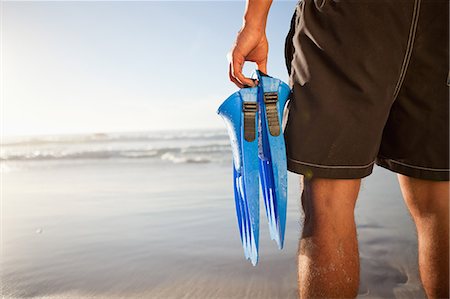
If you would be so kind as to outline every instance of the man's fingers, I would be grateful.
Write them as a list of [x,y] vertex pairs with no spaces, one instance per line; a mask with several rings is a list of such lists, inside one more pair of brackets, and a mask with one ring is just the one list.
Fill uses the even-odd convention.
[[263,60],[265,61],[259,62],[257,64],[258,70],[264,73],[264,74],[268,74],[267,71],[267,60]]
[[255,83],[250,78],[246,78],[242,73],[242,69],[243,65],[245,62],[245,57],[241,55],[237,51],[234,50],[230,53],[229,57],[231,68],[231,73],[232,77],[236,79],[240,83],[245,86],[255,87]]
[[227,58],[229,62],[229,77],[232,82],[236,84],[239,88],[243,88],[244,86],[244,84],[237,79],[235,75],[235,74],[240,67],[240,65],[236,63],[235,54],[235,53],[236,52],[232,51],[227,54]]
[[243,72],[242,71],[242,67],[240,63],[239,64],[236,58],[235,60],[233,56],[232,58],[231,64],[231,74],[233,78],[237,80],[240,84],[244,85],[246,84],[242,81],[241,81],[239,77],[243,77],[243,75],[239,73]]
[[[239,88],[248,87],[254,87],[257,85],[257,81],[246,77],[243,75],[242,70],[243,65],[245,62],[245,58],[240,56],[237,52],[231,51],[227,56],[229,63],[229,77],[232,82],[236,84]],[[257,63],[258,67],[262,72],[266,73],[266,62],[261,63]]]
[[238,63],[235,59],[232,63],[232,68],[233,66],[232,73],[233,77],[237,79],[240,83],[247,86],[254,87],[255,85],[255,83],[250,78],[246,78],[242,73],[242,64]]
[[244,86],[243,84],[239,82],[236,78],[233,77],[232,70],[232,65],[230,62],[229,67],[229,77],[230,81],[231,81],[240,88],[243,88]]

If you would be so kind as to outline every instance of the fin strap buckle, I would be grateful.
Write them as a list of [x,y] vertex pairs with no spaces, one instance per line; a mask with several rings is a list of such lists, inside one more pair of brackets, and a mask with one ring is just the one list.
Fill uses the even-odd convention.
[[255,102],[245,102],[243,103],[244,125],[244,137],[246,141],[251,142],[255,140],[256,138],[256,121],[257,103]]
[[277,92],[266,92],[268,93],[264,93],[264,100],[266,113],[267,123],[268,123],[269,131],[272,136],[279,136],[281,131],[280,129],[280,125],[278,115],[277,103],[278,101],[278,96]]

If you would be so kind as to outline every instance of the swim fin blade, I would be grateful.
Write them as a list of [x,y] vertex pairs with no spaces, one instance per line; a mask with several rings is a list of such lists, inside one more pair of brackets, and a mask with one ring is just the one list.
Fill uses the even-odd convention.
[[234,192],[237,217],[241,240],[246,258],[256,265],[258,261],[259,231],[259,186],[262,190],[271,238],[277,242],[279,249],[283,247],[286,222],[287,198],[287,170],[286,151],[282,128],[283,112],[290,93],[289,86],[280,80],[257,71],[256,76],[259,82],[258,87],[244,88],[228,97],[219,108],[218,112],[225,121],[232,146],[233,163]]
[[260,179],[271,239],[276,241],[279,249],[283,248],[286,223],[287,203],[287,170],[286,149],[282,125],[284,108],[291,92],[288,85],[280,80],[257,71],[257,78],[259,82],[259,91],[258,96],[260,127],[258,136],[260,147],[259,151],[260,169]]
[[232,146],[233,158],[233,167],[234,189],[236,211],[241,239],[244,250],[245,257],[251,261],[253,265],[256,265],[258,258],[259,234],[259,184],[258,179],[259,175],[258,148],[258,140],[257,136],[258,120],[257,105],[258,87],[253,88],[245,88],[233,94],[219,107],[218,112],[225,121]]

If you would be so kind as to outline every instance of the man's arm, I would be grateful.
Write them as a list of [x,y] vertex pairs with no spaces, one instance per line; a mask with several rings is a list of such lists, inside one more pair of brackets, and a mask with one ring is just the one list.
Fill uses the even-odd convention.
[[245,61],[251,61],[256,63],[260,71],[267,73],[267,66],[268,44],[265,32],[267,18],[272,1],[273,0],[247,0],[246,8],[242,27],[238,33],[236,40],[228,57],[230,62],[229,67],[229,76],[231,81],[241,88],[245,86],[253,86],[256,84],[250,79],[245,77],[242,73],[242,69]]

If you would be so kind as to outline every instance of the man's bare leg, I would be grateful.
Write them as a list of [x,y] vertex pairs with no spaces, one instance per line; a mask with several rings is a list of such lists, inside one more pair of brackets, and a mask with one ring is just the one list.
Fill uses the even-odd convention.
[[354,210],[360,186],[361,180],[343,180],[314,178],[310,180],[304,178],[303,183],[302,204],[305,215],[303,233],[299,244],[298,261],[298,272],[299,294],[300,298],[353,298],[357,296],[359,281],[359,258],[356,234],[356,226],[354,220]]
[[416,225],[418,236],[418,241],[419,267],[421,279],[426,293],[429,298],[449,298],[449,182],[442,182],[423,180],[413,178],[402,175],[398,175],[399,181],[404,198]]

